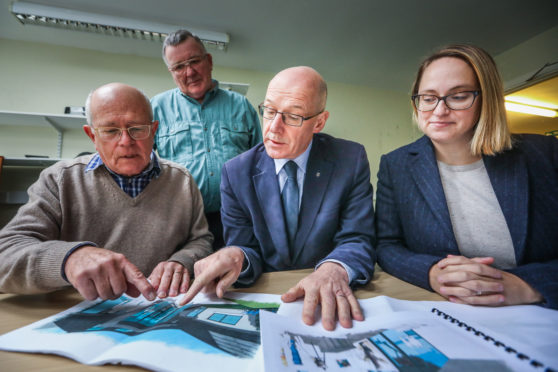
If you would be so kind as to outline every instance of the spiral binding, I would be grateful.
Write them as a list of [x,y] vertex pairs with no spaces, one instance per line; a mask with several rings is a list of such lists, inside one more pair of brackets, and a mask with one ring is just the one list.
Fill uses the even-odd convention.
[[[526,361],[529,361],[530,365],[536,368],[544,368],[544,364],[536,360],[532,359],[528,356],[524,354],[517,351],[511,347],[506,345],[481,331],[478,330],[442,311],[436,308],[432,308],[431,312],[439,316],[440,316],[461,328],[465,329],[466,331],[471,332],[476,336],[482,337],[486,341],[491,342],[497,347],[503,348],[506,352],[515,354],[518,359]],[[558,371],[548,367],[543,371],[548,372],[558,372]]]

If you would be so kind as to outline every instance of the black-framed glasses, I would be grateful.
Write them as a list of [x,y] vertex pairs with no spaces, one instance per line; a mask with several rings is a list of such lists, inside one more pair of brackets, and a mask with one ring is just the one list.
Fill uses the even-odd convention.
[[168,71],[175,73],[181,73],[184,71],[186,71],[187,67],[195,68],[198,67],[207,55],[208,54],[205,54],[201,56],[196,56],[189,59],[185,61],[179,62],[173,65],[168,67]]
[[476,98],[480,93],[480,91],[463,91],[450,94],[442,97],[430,94],[418,94],[411,97],[416,109],[420,111],[433,111],[437,106],[440,101],[444,101],[445,105],[452,110],[464,110],[469,108],[473,105]]
[[134,140],[142,140],[150,137],[152,124],[148,124],[146,125],[141,125],[131,126],[126,128],[114,127],[98,127],[93,129],[100,139],[104,141],[116,141],[120,139],[124,130],[126,130],[131,138]]
[[281,114],[282,121],[287,125],[295,127],[301,127],[304,121],[311,119],[319,115],[324,112],[324,108],[316,114],[309,116],[305,117],[301,115],[284,112],[280,112],[272,108],[267,107],[262,104],[258,105],[259,112],[262,117],[267,120],[274,120],[277,114]]

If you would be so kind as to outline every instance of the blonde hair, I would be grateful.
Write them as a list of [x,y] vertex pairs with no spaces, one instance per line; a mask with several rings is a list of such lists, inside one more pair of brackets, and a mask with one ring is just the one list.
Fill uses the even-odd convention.
[[[471,145],[471,153],[476,156],[481,155],[493,155],[512,148],[512,138],[507,124],[502,81],[493,58],[482,48],[467,44],[453,44],[443,48],[424,60],[420,66],[412,88],[412,95],[417,94],[424,70],[434,61],[446,57],[458,58],[466,62],[473,70],[477,78],[480,88],[480,93],[481,106],[479,119],[475,127]],[[417,122],[417,109],[413,106],[414,111],[413,118]]]

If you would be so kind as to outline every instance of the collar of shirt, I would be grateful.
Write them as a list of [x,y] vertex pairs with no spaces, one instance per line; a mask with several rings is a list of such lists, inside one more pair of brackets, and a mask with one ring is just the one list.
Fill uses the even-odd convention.
[[295,162],[300,170],[304,173],[306,172],[306,168],[310,152],[312,145],[312,140],[306,150],[300,155],[294,159],[273,159],[275,164],[275,171],[278,176],[283,169],[283,168],[286,163],[291,160]]
[[[151,180],[151,179],[156,178],[160,175],[161,169],[157,157],[153,151],[152,151],[150,156],[151,160],[147,168],[139,174],[135,176],[129,177],[122,176],[114,172],[105,166],[119,187],[131,197],[135,197],[141,193],[147,186]],[[105,164],[97,152],[88,163],[85,169],[85,173],[96,169]]]
[[202,103],[199,102],[195,99],[185,94],[178,88],[177,88],[179,93],[185,98],[189,101],[194,104],[200,105],[204,105],[214,97],[218,92],[219,88],[219,84],[217,80],[213,79],[212,80],[212,88],[209,89],[205,94]]
[[300,205],[302,198],[304,181],[306,170],[307,163],[312,145],[312,140],[306,150],[300,155],[294,159],[274,159],[275,169],[278,179],[280,189],[281,193],[287,179],[286,171],[283,168],[286,163],[291,160],[296,163],[298,167],[297,172],[297,183],[299,190],[299,205]]

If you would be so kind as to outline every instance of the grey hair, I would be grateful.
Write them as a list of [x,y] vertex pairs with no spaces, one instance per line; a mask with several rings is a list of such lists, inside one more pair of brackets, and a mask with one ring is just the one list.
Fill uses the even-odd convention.
[[87,124],[91,127],[93,127],[92,123],[91,112],[90,108],[91,98],[96,89],[95,89],[91,91],[90,92],[87,97],[85,103],[85,108],[86,120]]
[[318,82],[318,90],[317,94],[319,102],[318,103],[318,109],[326,110],[325,109],[328,93],[327,84],[324,79],[320,76],[320,78]]
[[199,44],[205,54],[207,51],[203,43],[199,37],[184,29],[180,29],[169,34],[168,34],[163,43],[162,52],[162,56],[164,61],[168,66],[168,61],[166,60],[165,53],[167,46],[176,46],[186,41],[190,38],[192,38]]
[[[88,95],[85,102],[85,109],[86,121],[89,126],[93,128],[91,109],[91,100],[93,95],[100,87],[91,91]],[[145,105],[149,114],[150,122],[153,122],[153,112],[150,100],[148,96],[140,89],[134,87],[134,89],[141,94],[145,101]],[[105,85],[101,86],[104,87]]]

